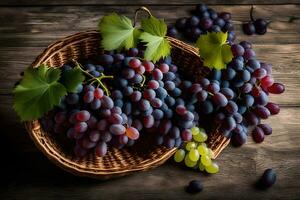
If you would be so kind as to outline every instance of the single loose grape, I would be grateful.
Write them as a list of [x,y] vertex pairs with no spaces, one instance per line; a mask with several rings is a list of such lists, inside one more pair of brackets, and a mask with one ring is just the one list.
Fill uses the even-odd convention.
[[193,167],[198,163],[190,160],[188,155],[186,155],[184,161],[185,161],[185,165],[188,167]]
[[185,151],[182,149],[178,149],[180,150],[177,150],[174,156],[175,163],[176,162],[182,162],[184,160],[185,156]]
[[199,157],[199,152],[195,149],[191,149],[188,155],[190,160],[195,162],[198,161],[200,156]]
[[201,156],[204,155],[208,155],[209,151],[208,148],[202,145],[199,145],[197,149],[198,151]]
[[190,151],[192,149],[196,148],[196,144],[193,142],[187,142],[186,144],[186,148],[185,146],[186,150]]
[[209,166],[210,165],[212,161],[210,160],[212,159],[208,157],[210,156],[204,155],[202,156],[201,157],[201,163],[205,166]]
[[192,127],[191,129],[192,135],[196,135],[200,133],[200,129],[197,127]]
[[219,167],[217,163],[213,162],[211,162],[211,163],[208,167],[207,165],[205,169],[208,173],[212,174],[217,173],[219,171]]

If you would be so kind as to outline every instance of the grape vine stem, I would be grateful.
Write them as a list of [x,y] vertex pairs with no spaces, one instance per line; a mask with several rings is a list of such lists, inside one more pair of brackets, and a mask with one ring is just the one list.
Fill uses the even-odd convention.
[[115,77],[113,76],[108,76],[103,73],[100,74],[100,77],[96,77],[91,74],[87,71],[83,70],[83,66],[75,60],[72,61],[77,65],[75,66],[79,69],[85,74],[91,78],[91,83],[89,84],[94,84],[95,82],[99,82],[98,83],[97,87],[101,86],[101,87],[105,92],[107,96],[110,96],[110,92],[107,87],[103,84],[102,79],[112,79]]

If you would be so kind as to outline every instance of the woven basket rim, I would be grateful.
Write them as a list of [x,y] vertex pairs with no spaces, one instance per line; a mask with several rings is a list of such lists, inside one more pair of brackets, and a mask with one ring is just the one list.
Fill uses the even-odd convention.
[[[38,120],[33,121],[25,122],[25,126],[27,131],[37,147],[47,158],[61,168],[78,176],[82,176],[94,178],[107,179],[106,175],[113,175],[114,177],[121,176],[137,171],[142,171],[150,169],[155,167],[164,162],[174,154],[176,150],[176,148],[165,150],[163,154],[160,158],[154,159],[149,162],[149,159],[144,163],[140,166],[134,166],[121,170],[120,168],[100,169],[102,168],[83,167],[79,164],[61,155],[50,146],[44,140],[38,136],[35,129],[40,129],[41,127]],[[30,66],[34,68],[39,66],[40,64],[45,63],[53,56],[57,54],[57,53],[70,45],[78,43],[87,40],[96,41],[95,34],[101,35],[97,30],[86,30],[88,31],[79,32],[61,39],[51,44],[47,47],[44,50],[35,60]],[[172,47],[178,47],[183,51],[194,56],[199,57],[198,49],[192,46],[181,41],[171,37],[166,37],[171,43]],[[225,148],[229,141],[224,139],[225,138],[220,138],[220,144],[222,144],[221,148],[217,149],[214,158]],[[50,51],[57,46],[60,48],[58,50]],[[156,148],[160,148],[159,146]]]

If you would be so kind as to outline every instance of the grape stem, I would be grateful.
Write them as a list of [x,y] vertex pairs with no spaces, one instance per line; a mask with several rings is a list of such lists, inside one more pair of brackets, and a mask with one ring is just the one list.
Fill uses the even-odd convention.
[[[251,4],[250,14],[250,18],[253,23],[255,20],[253,16],[254,8],[253,4],[252,6]],[[267,22],[267,27],[272,21],[271,20]]]
[[141,11],[143,11],[147,13],[149,18],[150,17],[152,16],[152,15],[149,9],[143,6],[139,8],[135,11],[134,23],[133,21],[133,27],[135,27],[137,22],[138,13]]
[[253,15],[254,7],[255,6],[251,5],[250,14],[250,18],[253,23],[255,21]]
[[103,73],[100,73],[100,77],[96,77],[91,74],[87,71],[83,70],[83,69],[82,65],[75,60],[71,60],[77,65],[75,66],[79,69],[85,74],[91,78],[89,81],[91,81],[90,84],[94,84],[94,83],[98,82],[97,87],[101,86],[101,87],[105,92],[107,96],[110,96],[110,92],[107,87],[103,84],[102,79],[112,79],[115,77],[113,76],[108,76]]

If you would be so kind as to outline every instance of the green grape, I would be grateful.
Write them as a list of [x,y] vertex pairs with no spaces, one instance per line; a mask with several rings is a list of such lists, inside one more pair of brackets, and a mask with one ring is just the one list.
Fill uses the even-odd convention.
[[200,171],[204,171],[205,170],[205,166],[200,162],[199,163],[199,169]]
[[208,173],[213,174],[218,172],[219,171],[219,167],[217,163],[213,162],[210,164],[211,165],[205,167],[205,169]]
[[186,150],[190,151],[191,149],[195,149],[196,147],[196,146],[195,142],[187,142],[186,147],[185,146]]
[[213,157],[213,153],[212,149],[208,148],[208,154],[207,154],[211,159]]
[[194,140],[198,142],[201,142],[201,135],[199,134],[195,134],[197,135],[192,135],[193,139]]
[[212,161],[211,162],[211,157],[210,159],[207,155],[203,155],[202,157],[201,155],[201,163],[205,166],[209,166],[210,165]]
[[207,134],[203,132],[199,132],[199,134],[195,135],[193,135],[193,139],[198,142],[205,142],[206,141],[208,136],[207,135]]
[[205,142],[199,143],[198,147],[199,146],[202,146],[207,147],[207,144]]
[[199,145],[197,149],[200,155],[207,155],[209,152],[208,148],[203,145]]
[[185,155],[185,151],[182,149],[178,149],[180,150],[177,150],[174,156],[175,163],[176,162],[182,162],[184,159]]
[[199,134],[200,133],[200,129],[197,127],[192,127],[191,130],[193,136]]
[[188,167],[193,167],[198,163],[190,160],[188,155],[186,155],[184,161],[185,161],[185,165]]
[[188,155],[190,160],[194,162],[197,162],[198,161],[200,156],[199,157],[199,152],[195,149],[191,149]]

